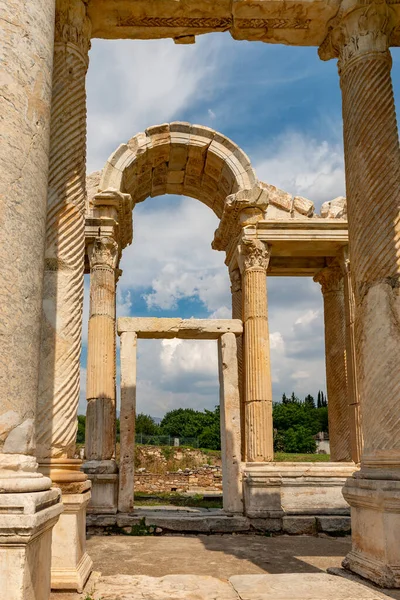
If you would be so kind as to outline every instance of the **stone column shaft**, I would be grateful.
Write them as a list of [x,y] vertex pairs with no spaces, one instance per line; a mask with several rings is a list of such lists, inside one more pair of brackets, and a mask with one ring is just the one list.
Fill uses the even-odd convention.
[[400,230],[399,208],[400,204],[400,151],[391,76],[391,58],[389,50],[392,32],[397,25],[397,16],[393,7],[385,2],[379,3],[372,2],[362,6],[344,5],[319,53],[324,59],[338,57],[343,109],[344,141],[351,273],[355,302],[355,343],[357,350],[357,376],[362,412],[363,449],[360,471],[346,481],[342,494],[351,506],[352,522],[352,549],[343,562],[345,567],[385,587],[400,587],[400,548],[398,542],[400,535],[400,311],[400,265],[399,258]]
[[240,260],[243,283],[243,316],[244,334],[243,339],[244,353],[244,379],[245,425],[245,457],[248,462],[263,462],[273,460],[272,388],[270,369],[270,356],[267,305],[266,272],[269,260],[269,254],[264,244],[258,240],[242,242],[240,251],[241,255]]
[[356,464],[360,463],[363,446],[363,442],[361,426],[361,416],[357,374],[357,354],[355,340],[354,324],[355,318],[355,311],[354,296],[352,287],[350,262],[348,258],[348,251],[346,247],[341,263],[344,279],[344,294],[345,308],[346,330],[346,352],[347,382],[349,409],[350,442],[352,459]]
[[[241,456],[245,457],[245,409],[243,389],[243,336],[236,336],[237,356],[238,380],[240,402],[241,440]],[[241,274],[239,268],[230,271],[232,303],[232,318],[235,319],[243,320],[242,307],[243,309],[242,280]]]
[[54,2],[43,0],[32,2],[14,0],[0,4],[1,45],[0,78],[2,82],[0,105],[2,141],[0,145],[0,221],[1,227],[0,316],[0,568],[1,596],[14,600],[48,600],[50,592],[51,541],[52,530],[62,509],[59,490],[50,489],[51,480],[37,472],[35,453],[35,422],[38,391],[39,353],[44,258],[52,70],[54,31]]
[[240,467],[241,461],[241,436],[240,432],[241,424],[239,384],[238,375],[237,344],[234,333],[225,333],[218,340],[219,369],[220,391],[221,427],[222,470],[223,480],[223,507],[226,512],[237,513],[243,513],[243,500],[241,471]]
[[86,96],[85,83],[90,42],[90,22],[86,15],[86,3],[82,0],[57,0],[56,8],[50,152],[43,303],[39,395],[37,427],[38,431],[38,458],[74,458],[80,385],[80,363],[83,296],[83,281],[85,245],[84,222],[86,195]]
[[115,380],[115,355],[116,273],[116,268],[118,257],[118,245],[112,238],[97,238],[94,243],[89,249],[89,259],[91,264],[90,283],[90,302],[87,369],[87,391],[86,452],[87,461],[99,461],[115,459],[115,417],[116,413]]
[[346,355],[346,334],[343,277],[340,266],[334,266],[323,269],[313,279],[321,284],[324,302],[325,347],[326,377],[328,401],[328,409],[330,452],[332,462],[351,461],[349,416]]
[[120,463],[118,511],[128,513],[133,511],[134,503],[134,474],[135,440],[136,400],[137,356],[137,336],[135,332],[123,332],[121,335],[121,349],[120,353],[121,361],[121,398]]

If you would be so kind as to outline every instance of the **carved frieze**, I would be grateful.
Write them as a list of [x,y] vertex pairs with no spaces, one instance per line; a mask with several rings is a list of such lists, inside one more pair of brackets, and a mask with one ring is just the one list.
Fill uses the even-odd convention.
[[212,17],[165,17],[147,16],[141,17],[131,15],[127,17],[120,17],[117,21],[117,27],[152,28],[171,28],[205,30],[216,30],[225,31],[230,29],[234,26],[239,29],[263,29],[267,31],[277,29],[291,29],[306,30],[310,28],[311,19],[297,18],[240,18],[226,17],[222,18]]
[[95,239],[93,243],[89,246],[88,251],[89,260],[91,269],[98,267],[108,267],[114,269],[116,268],[118,260],[118,245],[111,237],[100,237]]
[[229,273],[231,284],[231,290],[232,294],[239,292],[242,290],[242,280],[240,270],[239,268],[231,270],[230,269]]

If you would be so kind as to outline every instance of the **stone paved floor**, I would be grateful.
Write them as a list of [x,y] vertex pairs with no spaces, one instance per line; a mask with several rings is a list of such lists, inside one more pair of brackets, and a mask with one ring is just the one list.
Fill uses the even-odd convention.
[[[121,536],[94,536],[88,540],[88,550],[94,562],[94,569],[102,574],[97,583],[91,582],[86,590],[92,593],[94,599],[109,600],[287,600],[366,600],[394,598],[400,600],[400,591],[378,591],[361,583],[325,574],[326,568],[338,567],[350,546],[350,539],[306,536],[292,537],[288,536],[268,537],[236,534],[238,535],[137,537]],[[52,600],[77,600],[86,597],[76,594],[52,593]]]

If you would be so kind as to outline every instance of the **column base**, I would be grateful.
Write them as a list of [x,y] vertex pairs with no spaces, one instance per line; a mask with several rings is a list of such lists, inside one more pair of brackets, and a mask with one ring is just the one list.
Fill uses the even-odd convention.
[[342,494],[342,488],[346,481],[355,471],[356,467],[354,463],[272,463],[247,463],[243,465],[243,480],[245,515],[252,518],[281,518],[285,515],[349,515],[349,507]]
[[[400,588],[400,479],[364,479],[361,472],[356,476],[348,479],[343,490],[343,494],[351,508],[352,534],[352,549],[343,561],[343,567],[383,587],[392,588]],[[380,475],[375,470],[375,478]]]
[[63,508],[61,501],[61,492],[57,489],[51,489],[46,491],[13,493],[0,493],[0,577],[2,592],[2,597],[14,600],[48,600],[50,593],[50,574],[52,539],[52,528],[56,523]]
[[87,508],[87,513],[102,514],[114,514],[117,512],[118,500],[118,469],[115,460],[96,461],[92,460],[83,464],[82,469],[87,475],[92,484],[91,499]]
[[89,502],[91,494],[91,482],[87,480],[87,475],[80,470],[82,463],[80,459],[56,458],[42,459],[39,467],[41,472],[51,477],[54,485],[61,489],[64,511],[53,530],[51,577],[51,589],[57,589],[82,591],[85,583],[92,569],[92,561],[86,551],[86,508]]

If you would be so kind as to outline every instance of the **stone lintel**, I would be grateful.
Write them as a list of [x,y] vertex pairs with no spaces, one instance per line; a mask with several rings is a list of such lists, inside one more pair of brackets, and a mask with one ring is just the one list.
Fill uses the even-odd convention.
[[328,22],[337,14],[338,6],[327,1],[301,0],[295,3],[278,3],[271,0],[257,0],[250,2],[246,0],[220,0],[216,2],[192,0],[178,0],[162,3],[139,0],[133,3],[117,2],[113,0],[91,0],[88,7],[88,13],[91,20],[93,37],[113,39],[120,38],[152,39],[194,36],[212,32],[229,32],[234,39],[294,45],[319,46],[325,38]]
[[241,335],[243,330],[243,326],[241,321],[237,319],[191,319],[169,318],[135,318],[123,317],[118,319],[117,324],[118,334],[125,332],[135,332],[139,338],[146,339],[169,339],[173,338],[188,339],[218,339],[225,333],[233,333],[236,335]]

